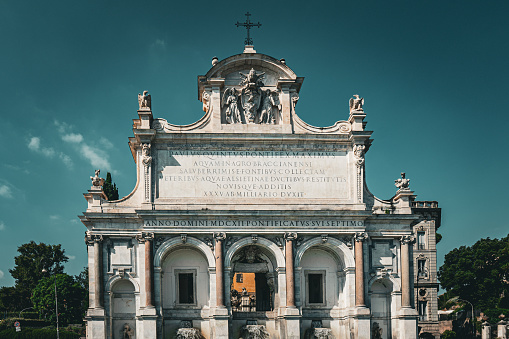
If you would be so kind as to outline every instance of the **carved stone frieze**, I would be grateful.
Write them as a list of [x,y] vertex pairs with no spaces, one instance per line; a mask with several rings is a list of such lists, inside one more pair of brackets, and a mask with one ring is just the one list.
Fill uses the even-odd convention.
[[182,234],[180,235],[181,239],[182,243],[184,243],[184,245],[187,241],[187,234]]
[[164,236],[156,236],[154,239],[154,252],[166,241],[172,237]]
[[151,152],[151,144],[145,143],[142,146],[142,162],[146,167],[150,165],[152,161]]

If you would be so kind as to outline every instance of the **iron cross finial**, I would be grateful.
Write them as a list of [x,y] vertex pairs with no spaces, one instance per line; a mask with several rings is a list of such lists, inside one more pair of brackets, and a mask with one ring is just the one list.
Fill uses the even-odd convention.
[[247,30],[247,37],[245,40],[245,45],[253,45],[253,41],[250,37],[250,29],[253,27],[261,27],[261,23],[258,22],[257,24],[251,23],[249,17],[252,15],[248,12],[244,15],[246,15],[246,22],[242,23],[241,23],[237,21],[236,26],[238,27],[242,26],[246,28]]

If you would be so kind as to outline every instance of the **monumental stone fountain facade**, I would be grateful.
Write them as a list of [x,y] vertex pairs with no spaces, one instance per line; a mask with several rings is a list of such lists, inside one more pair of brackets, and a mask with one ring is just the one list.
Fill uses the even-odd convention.
[[92,187],[85,195],[89,207],[80,218],[87,228],[86,237],[90,278],[90,307],[87,314],[87,338],[172,338],[176,337],[233,338],[245,337],[276,338],[417,338],[418,325],[434,332],[436,309],[436,267],[435,228],[439,226],[440,218],[437,202],[417,202],[404,175],[396,181],[395,195],[389,200],[377,199],[365,185],[365,156],[372,143],[371,132],[366,130],[364,99],[356,95],[345,106],[346,119],[324,128],[311,126],[298,117],[296,109],[303,78],[299,77],[282,61],[257,52],[247,45],[244,53],[221,60],[213,59],[213,67],[203,76],[198,77],[198,98],[203,103],[204,117],[191,125],[179,126],[153,115],[150,95],[146,91],[138,96],[139,108],[129,143],[136,166],[137,182],[132,192],[120,200],[109,202],[103,192],[99,171],[92,179]]

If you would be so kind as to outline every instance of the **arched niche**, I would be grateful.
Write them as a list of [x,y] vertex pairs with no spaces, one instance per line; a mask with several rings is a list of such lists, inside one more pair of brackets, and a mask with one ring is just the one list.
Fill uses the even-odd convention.
[[206,255],[198,248],[192,245],[183,244],[179,246],[173,246],[162,259],[160,265],[160,271],[161,295],[162,307],[166,309],[201,309],[206,306],[209,306],[210,296],[210,286],[209,267],[210,263]]
[[381,338],[384,339],[392,338],[392,311],[394,307],[394,286],[393,281],[386,277],[380,278],[381,277],[371,280],[369,288],[371,318],[371,332],[381,331]]
[[205,256],[207,261],[210,268],[215,268],[215,260],[214,255],[210,247],[202,241],[198,239],[191,237],[187,237],[185,244],[180,237],[175,237],[165,241],[157,250],[154,256],[154,266],[160,269],[162,261],[170,252],[178,249],[184,247],[191,247],[195,248],[201,252]]
[[111,338],[125,338],[125,335],[130,335],[134,336],[136,332],[136,311],[138,306],[136,300],[135,285],[130,280],[119,277],[109,284],[110,306],[110,330]]
[[272,311],[279,306],[279,265],[284,263],[281,251],[278,246],[266,239],[262,238],[258,238],[254,243],[251,238],[244,238],[233,244],[226,254],[225,263],[225,282],[227,282],[227,297],[228,303],[232,310],[234,316],[239,312],[252,312],[254,317],[258,316],[254,312],[268,312]]
[[321,237],[315,237],[305,242],[299,246],[295,254],[295,265],[296,267],[300,266],[301,259],[305,252],[311,247],[316,246],[328,251],[339,260],[343,269],[351,268],[355,268],[355,263],[353,255],[351,250],[341,241],[330,236],[325,243]]

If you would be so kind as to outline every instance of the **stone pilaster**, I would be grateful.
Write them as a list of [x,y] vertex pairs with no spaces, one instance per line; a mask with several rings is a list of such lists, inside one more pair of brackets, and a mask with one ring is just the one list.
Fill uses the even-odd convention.
[[151,147],[151,143],[142,143],[142,158],[144,178],[144,203],[151,203],[152,199],[152,195],[151,170],[152,164]]
[[400,238],[401,246],[401,294],[401,306],[404,308],[411,308],[410,280],[410,256],[409,249],[410,245],[414,240],[414,236],[404,236]]
[[364,266],[363,247],[363,243],[368,237],[366,233],[363,232],[354,234],[355,244],[355,302],[356,306],[365,307],[364,288]]

